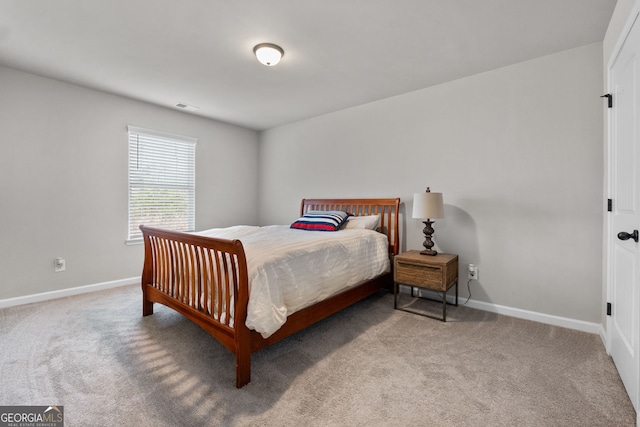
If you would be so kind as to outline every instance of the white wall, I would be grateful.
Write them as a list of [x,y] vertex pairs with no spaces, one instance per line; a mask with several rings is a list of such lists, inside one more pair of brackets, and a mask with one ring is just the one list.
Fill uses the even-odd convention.
[[[405,212],[411,212],[412,194],[431,186],[431,190],[444,193],[446,219],[435,222],[436,244],[441,251],[460,254],[461,275],[466,278],[466,264],[478,264],[480,280],[471,286],[473,300],[590,322],[600,322],[602,295],[603,154],[602,149],[602,43],[597,43],[422,90],[261,132],[260,139],[260,223],[288,223],[297,216],[301,197],[402,197]],[[420,249],[423,241],[422,222],[408,217],[401,249]],[[461,296],[466,297],[466,286],[461,286]]]
[[[257,202],[258,134],[253,131],[108,94],[0,67],[0,225],[0,300],[139,276],[142,268],[143,249],[141,245],[126,246],[127,228],[127,124],[199,138],[196,153],[196,225],[198,229],[242,223],[257,224]],[[53,273],[53,259],[59,256],[66,258],[67,272]]]
[[[480,266],[480,281],[472,285],[473,300],[599,323],[602,304],[603,151],[602,146],[602,44],[595,44],[266,131],[259,136],[253,131],[0,67],[0,222],[3,226],[0,248],[1,299],[138,276],[142,261],[142,246],[125,246],[127,217],[126,124],[197,137],[197,229],[244,223],[288,223],[297,216],[301,197],[402,197],[405,212],[411,212],[411,195],[428,187],[444,193],[447,219],[436,221],[436,244],[441,251],[459,253],[463,276],[468,262]],[[423,240],[421,221],[405,218],[402,250],[420,248]],[[53,259],[58,256],[67,258],[67,272],[53,274]]]

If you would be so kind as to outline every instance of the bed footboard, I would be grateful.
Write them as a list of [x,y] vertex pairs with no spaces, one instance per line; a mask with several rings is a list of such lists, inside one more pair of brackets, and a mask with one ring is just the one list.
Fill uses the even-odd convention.
[[245,325],[248,300],[248,280],[246,260],[243,246],[239,240],[225,240],[141,226],[145,248],[145,258],[142,276],[143,316],[153,315],[153,302],[161,303],[179,312],[201,327],[218,340],[227,348],[236,355],[236,384],[238,388],[250,381],[250,359],[251,355],[250,332]]

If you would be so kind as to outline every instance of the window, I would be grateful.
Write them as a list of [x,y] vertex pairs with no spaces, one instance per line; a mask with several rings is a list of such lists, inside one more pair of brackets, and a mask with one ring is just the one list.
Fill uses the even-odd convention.
[[143,237],[138,225],[144,225],[180,231],[193,231],[195,227],[195,147],[197,140],[193,138],[171,135],[139,128],[128,126],[129,144],[129,173],[128,242],[140,241]]

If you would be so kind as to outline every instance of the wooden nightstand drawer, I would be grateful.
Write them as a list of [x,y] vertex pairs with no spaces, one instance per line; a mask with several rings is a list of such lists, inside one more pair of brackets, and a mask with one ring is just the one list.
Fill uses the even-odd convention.
[[396,262],[395,273],[395,281],[403,284],[421,287],[425,287],[436,290],[446,290],[446,284],[444,283],[443,270],[440,266],[432,266],[420,265],[413,263],[399,260]]
[[394,281],[402,284],[426,288],[439,291],[446,291],[457,281],[458,275],[458,259],[457,255],[445,254],[439,254],[434,256],[422,255],[417,251],[410,251],[397,255],[394,259]]

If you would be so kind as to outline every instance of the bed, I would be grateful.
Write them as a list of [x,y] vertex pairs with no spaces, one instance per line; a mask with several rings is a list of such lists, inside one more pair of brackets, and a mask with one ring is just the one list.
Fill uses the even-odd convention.
[[[277,251],[265,249],[263,233],[273,227],[253,227],[241,226],[195,233],[185,233],[140,226],[143,234],[145,252],[142,276],[143,316],[153,315],[153,303],[160,303],[177,311],[201,327],[236,356],[236,387],[240,388],[251,381],[251,354],[343,309],[382,289],[392,290],[393,280],[390,267],[385,269],[367,268],[368,274],[376,274],[363,280],[348,275],[349,279],[336,279],[327,272],[334,270],[333,265],[324,271],[316,270],[307,280],[292,279],[295,283],[325,281],[331,286],[313,286],[329,293],[303,301],[292,309],[278,310],[278,304],[270,311],[278,324],[263,327],[253,320],[254,306],[262,304],[261,293],[271,294],[279,287],[287,288],[284,274],[275,288],[271,277],[268,292],[261,292],[262,285],[255,280],[259,275],[255,260],[260,255]],[[350,230],[332,232],[295,230],[285,231],[289,226],[273,230],[281,236],[298,233],[305,240],[314,235],[329,241],[333,236],[344,235],[361,242],[360,234],[383,240],[387,265],[391,266],[393,256],[399,252],[398,218],[400,198],[387,199],[302,199],[300,211],[301,219],[316,211],[346,211],[359,220],[377,216],[376,231]],[[294,258],[305,252],[294,244],[295,257],[289,253],[287,257]],[[347,282],[344,289],[334,283],[340,280]],[[302,265],[317,264],[305,260]],[[284,246],[280,240],[274,247]]]

